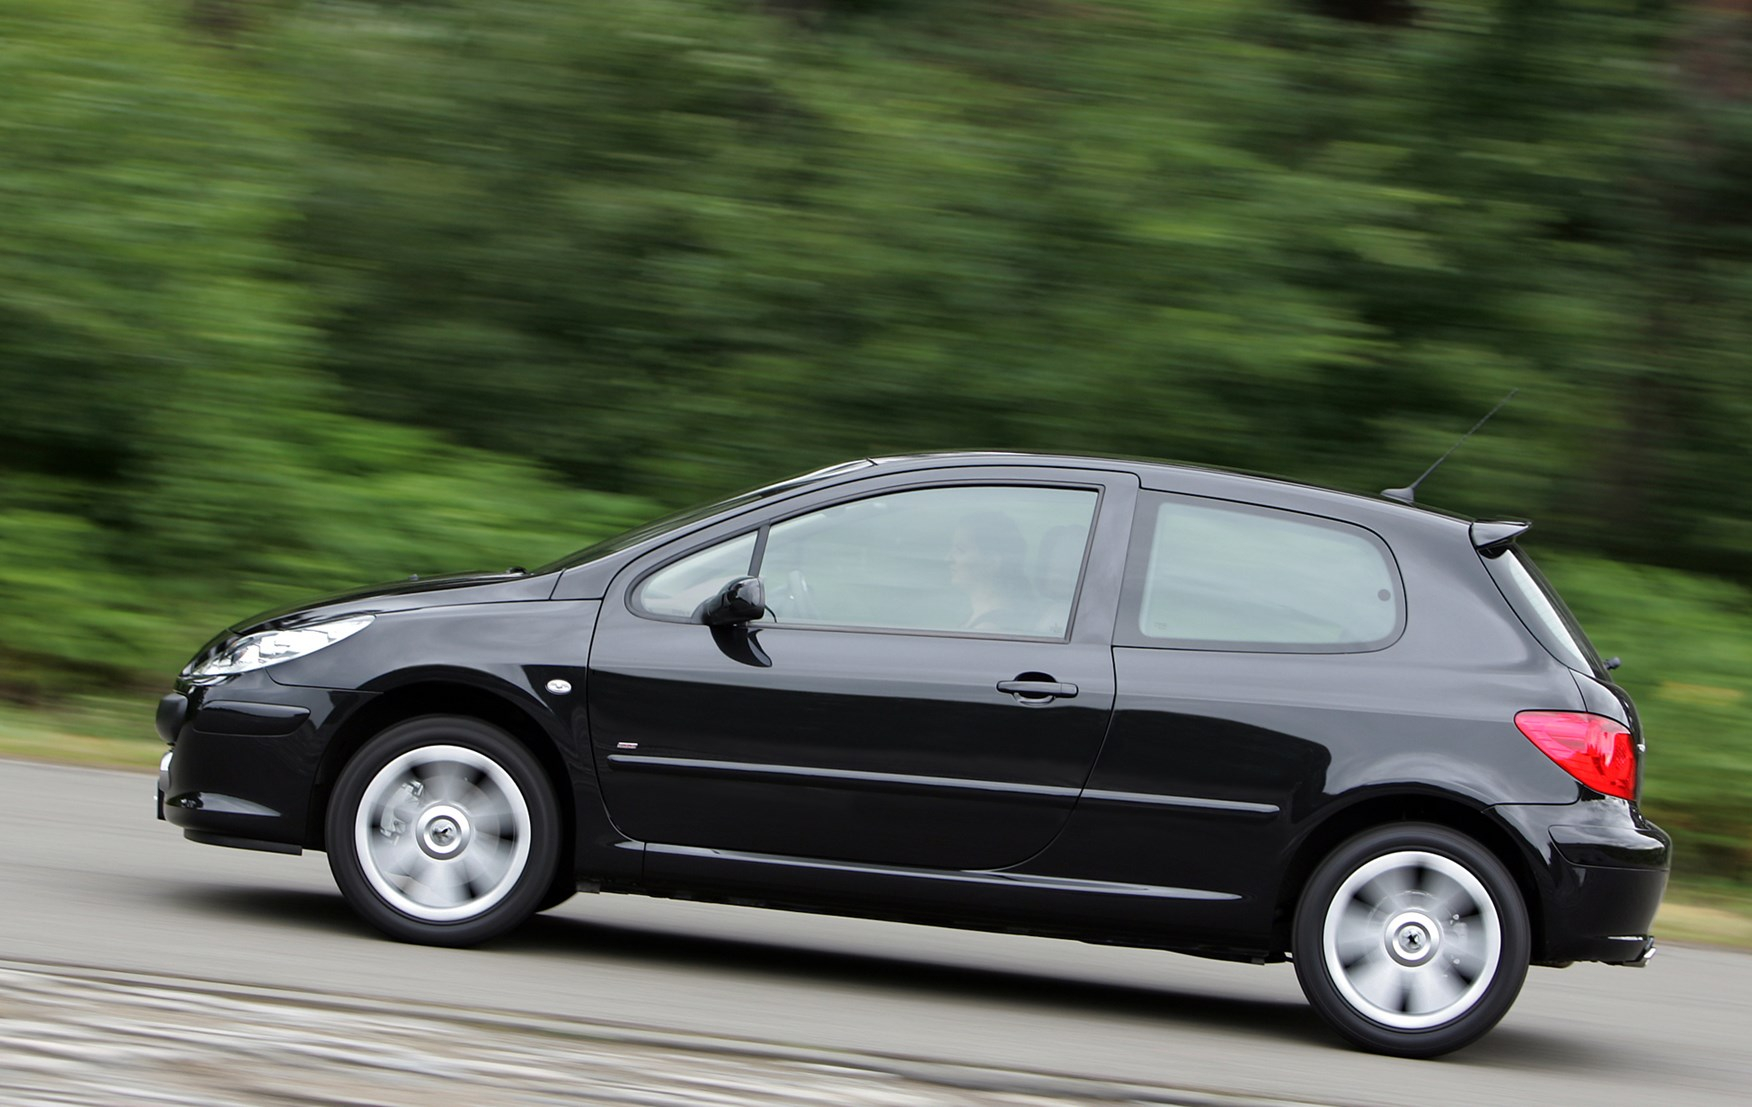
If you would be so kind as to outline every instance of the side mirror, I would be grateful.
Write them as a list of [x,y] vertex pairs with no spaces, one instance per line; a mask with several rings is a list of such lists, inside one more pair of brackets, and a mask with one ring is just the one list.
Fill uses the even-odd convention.
[[694,622],[716,627],[748,623],[761,618],[766,612],[763,583],[759,578],[745,576],[728,582],[718,593],[702,602],[693,614]]

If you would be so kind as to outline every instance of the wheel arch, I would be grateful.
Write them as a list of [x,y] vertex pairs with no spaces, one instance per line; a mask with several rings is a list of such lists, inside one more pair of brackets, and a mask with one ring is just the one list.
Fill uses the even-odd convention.
[[327,811],[337,781],[347,763],[373,737],[395,723],[425,715],[458,715],[492,724],[507,732],[535,757],[552,784],[561,813],[561,872],[569,872],[572,866],[576,823],[576,797],[571,774],[556,740],[533,714],[509,697],[477,685],[448,680],[424,680],[395,687],[371,698],[342,722],[323,751],[312,783],[305,848],[323,849]]
[[1451,795],[1407,792],[1363,797],[1330,814],[1304,833],[1293,847],[1278,891],[1272,935],[1279,951],[1288,949],[1297,903],[1307,883],[1322,860],[1345,841],[1365,831],[1398,823],[1421,822],[1445,827],[1472,838],[1501,862],[1514,880],[1522,896],[1528,916],[1531,946],[1537,961],[1546,949],[1544,907],[1533,863],[1510,830],[1491,817],[1487,809]]

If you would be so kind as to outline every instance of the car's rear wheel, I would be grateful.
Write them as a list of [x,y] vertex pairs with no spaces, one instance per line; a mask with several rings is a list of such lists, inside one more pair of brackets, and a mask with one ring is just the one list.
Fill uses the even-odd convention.
[[527,919],[549,895],[559,854],[558,808],[550,782],[531,754],[505,731],[477,719],[429,715],[392,726],[368,742],[343,769],[330,802],[326,826],[330,868],[347,902],[377,929],[402,940],[441,945],[470,945],[501,934]]
[[1292,946],[1298,977],[1311,1005],[1345,1038],[1372,1051],[1407,1057],[1430,1057],[1455,1050],[1483,1036],[1508,1012],[1524,981],[1531,950],[1527,913],[1517,884],[1498,859],[1477,842],[1448,828],[1426,824],[1405,824],[1369,831],[1347,841],[1326,858],[1304,887],[1294,923]]

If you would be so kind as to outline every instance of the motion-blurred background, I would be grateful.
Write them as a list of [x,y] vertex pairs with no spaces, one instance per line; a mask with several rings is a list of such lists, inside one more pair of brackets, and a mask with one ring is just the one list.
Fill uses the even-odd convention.
[[1651,744],[1646,807],[1680,839],[1679,869],[1692,895],[1730,897],[1752,881],[1752,246],[1752,2],[1724,0],[7,0],[0,4],[0,727],[8,751],[151,764],[150,698],[212,631],[255,610],[305,593],[418,572],[537,564],[669,508],[856,455],[975,446],[1138,454],[1236,466],[1367,492],[1409,481],[1512,387],[1518,399],[1423,487],[1423,501],[1473,515],[1533,517],[1535,550],[1643,707]]

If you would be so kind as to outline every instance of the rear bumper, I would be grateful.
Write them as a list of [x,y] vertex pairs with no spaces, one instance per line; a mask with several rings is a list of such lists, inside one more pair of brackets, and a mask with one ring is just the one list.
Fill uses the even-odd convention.
[[1544,963],[1588,961],[1640,966],[1653,956],[1652,925],[1668,881],[1672,847],[1670,837],[1624,800],[1603,798],[1564,805],[1501,805],[1491,810],[1516,828],[1534,856],[1531,868],[1536,902],[1530,904],[1537,930],[1535,960]]
[[1552,961],[1597,961],[1614,964],[1641,964],[1653,948],[1652,924],[1667,883],[1667,872],[1608,867],[1571,865],[1559,878],[1555,894],[1548,900],[1544,918],[1545,957]]

